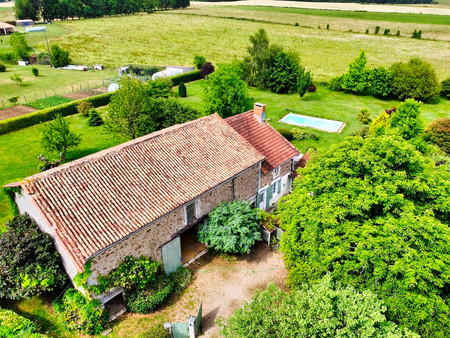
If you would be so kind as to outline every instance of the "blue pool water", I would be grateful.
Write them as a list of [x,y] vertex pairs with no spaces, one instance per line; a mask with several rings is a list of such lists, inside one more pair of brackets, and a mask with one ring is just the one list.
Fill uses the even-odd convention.
[[309,127],[329,132],[333,132],[337,133],[341,131],[345,124],[344,122],[318,118],[307,116],[290,113],[283,118],[279,121],[289,124],[304,127]]

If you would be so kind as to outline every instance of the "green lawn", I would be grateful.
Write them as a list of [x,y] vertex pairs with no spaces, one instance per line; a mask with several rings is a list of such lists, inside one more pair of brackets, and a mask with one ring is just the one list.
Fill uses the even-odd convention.
[[[263,91],[250,87],[250,95],[253,102],[261,102],[266,104],[266,115],[270,124],[276,127],[291,129],[296,127],[278,121],[292,110],[295,113],[345,122],[346,126],[340,134],[331,133],[310,129],[316,133],[319,137],[318,141],[312,140],[293,141],[293,143],[301,152],[305,152],[308,148],[322,149],[327,148],[333,144],[341,142],[348,135],[361,129],[363,125],[356,117],[360,109],[367,108],[371,113],[372,117],[377,117],[383,110],[397,106],[401,102],[394,100],[382,100],[367,96],[360,96],[331,91],[320,85],[315,93],[308,93],[300,100],[298,94],[280,95],[267,91]],[[204,107],[203,97],[205,81],[199,81],[186,84],[189,97],[180,99],[195,109],[203,111]],[[438,118],[448,117],[450,109],[450,100],[441,100],[440,104],[427,104],[422,106],[422,116],[428,123]]]
[[265,28],[272,43],[277,43],[298,52],[304,65],[313,72],[316,80],[327,80],[346,71],[349,63],[363,50],[366,52],[370,65],[383,65],[388,66],[397,61],[406,61],[414,57],[423,58],[434,65],[441,79],[450,76],[450,59],[447,52],[450,48],[450,41],[419,40],[403,37],[359,34],[341,31],[299,27],[276,23],[263,23],[234,19],[162,12],[159,13],[85,20],[67,21],[59,23],[72,32],[52,40],[70,51],[75,60],[86,64],[99,63],[116,65],[132,63],[154,65],[192,65],[194,54],[201,54],[215,63],[226,62],[243,57],[249,44],[249,36],[261,28]]

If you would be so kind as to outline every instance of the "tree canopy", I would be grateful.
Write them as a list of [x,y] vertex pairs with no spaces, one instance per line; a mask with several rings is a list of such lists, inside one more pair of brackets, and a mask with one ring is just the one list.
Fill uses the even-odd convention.
[[316,156],[300,174],[294,185],[293,193],[279,207],[282,225],[286,231],[281,246],[289,272],[289,283],[293,286],[306,282],[315,282],[328,272],[336,279],[346,285],[352,285],[360,290],[369,289],[377,293],[386,303],[388,318],[423,335],[449,336],[448,316],[450,257],[449,253],[450,189],[450,173],[442,167],[435,167],[434,162],[421,154],[414,146],[398,135],[388,135],[364,138],[356,137],[349,138]]
[[217,322],[222,328],[221,333],[227,337],[266,337],[270,338],[299,337],[385,337],[389,336],[402,337],[419,337],[408,329],[402,329],[392,322],[386,320],[385,314],[386,308],[381,300],[371,291],[360,292],[350,285],[345,287],[333,281],[329,273],[317,283],[310,286],[305,284],[289,293],[284,292],[273,284],[269,284],[268,288],[263,291],[257,291],[252,298],[251,302],[244,301],[243,307],[226,320],[218,318]]
[[61,114],[57,114],[54,121],[49,122],[43,125],[42,136],[41,142],[44,148],[48,150],[52,150],[56,151],[60,154],[62,159],[65,159],[66,155],[68,149],[75,147],[79,145],[81,141],[81,136],[75,133],[70,130],[70,124]]

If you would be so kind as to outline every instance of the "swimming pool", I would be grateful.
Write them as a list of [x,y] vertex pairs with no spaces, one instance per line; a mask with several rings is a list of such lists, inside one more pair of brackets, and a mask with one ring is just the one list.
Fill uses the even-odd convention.
[[279,121],[281,122],[293,125],[304,127],[309,127],[320,130],[328,132],[340,133],[346,124],[343,122],[325,119],[312,117],[308,116],[290,113],[284,117]]

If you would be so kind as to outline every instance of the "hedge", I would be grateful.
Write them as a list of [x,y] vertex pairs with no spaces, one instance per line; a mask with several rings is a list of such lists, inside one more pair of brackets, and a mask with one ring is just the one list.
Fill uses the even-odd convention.
[[77,109],[77,105],[82,102],[91,102],[94,108],[109,104],[113,92],[98,95],[87,98],[74,101],[65,104],[41,110],[21,116],[0,121],[0,135],[31,126],[54,119],[55,116],[58,112],[64,116],[72,115],[78,113]]
[[43,338],[47,336],[36,333],[37,329],[35,323],[28,319],[23,317],[12,311],[5,309],[0,309],[0,337],[41,337]]
[[182,82],[186,83],[202,79],[202,77],[200,73],[200,70],[196,70],[194,71],[193,71],[174,76],[170,78],[172,80],[173,86],[177,86]]

